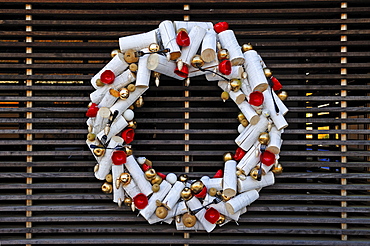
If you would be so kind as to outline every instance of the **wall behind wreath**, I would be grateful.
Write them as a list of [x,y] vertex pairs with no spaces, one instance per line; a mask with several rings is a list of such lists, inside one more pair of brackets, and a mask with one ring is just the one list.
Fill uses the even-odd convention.
[[[12,1],[0,0],[0,146],[0,245],[70,244],[77,245],[100,244],[133,244],[190,245],[213,244],[288,245],[365,245],[370,244],[369,217],[369,112],[370,2],[365,0],[306,0],[186,1],[88,1],[80,0]],[[290,110],[286,117],[290,125],[283,135],[284,141],[280,159],[285,171],[277,177],[276,184],[263,190],[260,197],[239,220],[238,224],[230,223],[208,234],[204,232],[182,232],[167,224],[150,225],[127,208],[118,208],[110,196],[101,192],[101,183],[93,175],[94,160],[85,143],[87,133],[85,113],[91,91],[90,78],[110,60],[111,51],[118,48],[118,37],[151,31],[164,19],[217,22],[227,21],[241,44],[250,42],[259,53],[289,94],[286,104]],[[162,76],[159,88],[152,86],[145,96],[145,106],[135,111],[138,124],[137,137],[134,144],[134,155],[144,155],[153,162],[158,171],[182,173],[188,170],[191,177],[210,176],[223,166],[222,154],[236,149],[233,140],[237,134],[237,109],[232,101],[223,103],[219,97],[221,92],[217,85],[200,77],[193,78],[188,88],[181,83]],[[184,141],[187,133],[191,141]],[[190,97],[185,97],[185,91],[189,92]]]

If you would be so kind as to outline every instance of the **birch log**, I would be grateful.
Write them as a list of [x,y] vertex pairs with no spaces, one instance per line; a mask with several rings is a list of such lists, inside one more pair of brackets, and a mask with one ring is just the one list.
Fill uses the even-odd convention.
[[267,175],[263,175],[261,179],[261,181],[258,181],[249,176],[244,180],[242,180],[238,179],[238,189],[240,193],[246,192],[247,191],[259,189],[268,186],[273,185],[275,181],[274,174],[271,172],[269,172],[265,174]]
[[276,94],[277,93],[273,93],[273,98],[274,96],[275,102],[276,102],[281,114],[284,115],[289,111],[289,110],[281,100]]
[[182,77],[181,77],[174,73],[174,72],[176,68],[176,63],[172,61],[168,61],[167,58],[161,55],[154,53],[150,55],[149,56],[147,62],[147,68],[151,70],[159,73],[176,79],[181,80],[186,79]]
[[106,86],[98,87],[94,92],[90,93],[90,98],[92,103],[94,103],[99,104],[105,95],[107,94],[110,87],[109,85],[104,85]]
[[225,204],[227,210],[230,214],[234,214],[243,208],[249,205],[253,202],[259,198],[259,194],[256,190],[252,190],[250,191],[249,191],[242,193],[226,202],[226,206]]
[[243,157],[239,162],[237,166],[237,169],[243,170],[246,175],[248,175],[253,168],[260,162],[260,145],[258,141],[246,152],[246,153]]
[[[256,112],[252,106],[246,101],[242,101],[241,103],[237,104],[240,110],[246,118],[251,125],[255,125],[259,123],[260,117]],[[246,94],[241,93],[244,95]],[[231,95],[230,96],[231,98]]]
[[218,190],[219,191],[223,190],[223,178],[211,178],[207,176],[204,176],[200,179],[209,191],[210,188],[214,188]]
[[127,157],[127,160],[125,165],[132,178],[138,186],[141,192],[147,196],[148,196],[153,193],[151,184],[150,183],[150,182],[145,179],[145,177],[144,173],[137,162],[136,161],[133,155],[131,155]]
[[228,217],[233,220],[238,221],[238,220],[240,216],[240,211],[235,212],[237,213],[232,214],[228,211],[227,211],[226,207],[226,203],[225,202],[221,202],[217,204],[213,204],[209,206],[212,207],[216,209],[219,213],[224,215]]
[[110,113],[110,112],[109,108],[103,107],[104,108],[100,108],[95,118],[95,120],[93,128],[93,133],[97,134],[102,130],[104,129],[109,119]]
[[[244,68],[241,66],[232,66],[232,69],[230,74],[228,75],[223,75],[223,77],[230,79],[234,78],[241,79],[244,71]],[[224,78],[213,73],[207,73],[206,75],[206,79],[209,81],[215,81],[224,80]],[[218,70],[217,68],[217,70],[216,73]]]
[[164,48],[169,48],[170,50],[169,54],[170,56],[170,60],[175,60],[181,56],[181,52],[180,48],[176,42],[176,32],[174,26],[174,25],[171,21],[165,20],[167,21],[162,21],[159,26],[159,32],[161,37],[162,43]]
[[[109,88],[107,92],[102,99],[98,106],[100,108],[110,108],[118,99],[115,95],[114,93],[116,90],[112,88]],[[119,93],[118,90],[117,93]]]
[[124,129],[128,124],[128,123],[124,118],[122,115],[118,115],[117,117],[112,123],[109,130],[108,134],[105,134],[105,130],[104,129],[101,131],[96,135],[99,140],[103,142],[109,142],[112,137],[116,135]]
[[250,50],[245,52],[244,51],[245,64],[244,62],[245,69],[248,75],[248,80],[252,91],[258,91],[262,92],[266,90],[268,86],[268,83],[262,67],[261,65],[259,56],[255,50]]
[[[230,90],[229,82],[225,81],[219,81],[218,84],[219,87],[223,90],[229,93],[230,97],[235,103],[239,105],[240,104],[245,101],[245,94],[244,94],[239,90],[235,92]],[[258,116],[255,112],[253,113],[257,116]],[[247,119],[249,120],[248,117]]]
[[122,187],[125,191],[129,197],[133,198],[134,197],[140,193],[141,193],[141,192],[138,186],[135,181],[136,180],[131,179],[131,181],[127,184],[122,185]]
[[267,150],[275,154],[279,154],[280,152],[280,148],[282,143],[281,136],[281,131],[280,131],[273,125],[269,133],[270,139],[270,141],[266,149]]
[[[148,87],[149,85],[150,78],[151,72],[147,67],[148,59],[149,55],[148,54],[139,58],[137,74],[136,75],[136,87]],[[141,50],[144,52],[148,52],[150,51],[146,48]]]
[[171,191],[170,191],[162,202],[169,210],[172,210],[179,200],[180,198],[181,192],[185,186],[183,182],[177,181],[176,181],[174,185],[172,187]]
[[132,35],[119,38],[119,43],[120,49],[122,53],[130,49],[137,51],[141,50],[141,49],[149,47],[149,45],[153,43],[157,43],[157,29],[148,32],[135,35]]
[[174,21],[175,29],[178,30],[182,28],[186,29],[188,33],[192,30],[193,27],[198,26],[206,30],[209,29],[213,29],[213,23],[211,22],[202,22],[184,21]]
[[86,122],[87,128],[88,126],[88,131],[89,133],[93,131],[93,126],[95,121],[95,117],[92,118],[91,116]]
[[272,94],[276,94],[275,93],[271,91],[270,87],[268,87],[270,88],[263,92],[264,100],[264,104],[267,110],[268,109],[269,110],[269,114],[277,129],[280,130],[285,128],[289,125],[288,124],[284,117],[282,113],[278,112],[276,112],[275,107],[275,105],[273,99]]
[[112,161],[111,157],[114,151],[114,149],[117,145],[121,145],[123,143],[123,139],[122,138],[118,136],[114,136],[109,143],[105,152],[104,156],[100,159],[99,166],[98,170],[95,173],[95,177],[100,180],[104,180],[106,176],[110,171],[112,166]]
[[113,57],[99,72],[92,77],[91,81],[91,85],[96,89],[100,88],[96,85],[96,81],[98,78],[99,80],[102,73],[107,70],[111,70],[115,75],[116,77],[122,73],[128,66],[129,65],[125,62],[124,57],[122,53],[119,53]]
[[136,91],[130,92],[129,97],[125,100],[118,100],[110,109],[111,112],[114,113],[114,111],[118,110],[119,114],[120,115],[136,101],[149,87],[139,87],[134,90]]
[[162,201],[165,196],[167,195],[171,188],[171,184],[169,183],[165,180],[164,179],[160,185],[160,190],[157,192],[153,193],[151,197],[149,199],[148,204],[145,208],[140,211],[140,213],[147,221],[153,215],[157,207],[156,202],[157,200]]
[[117,90],[127,86],[129,84],[135,81],[135,75],[129,70],[127,70],[115,78],[114,83],[113,81],[112,88],[113,86]]
[[182,48],[182,52],[180,57],[179,57],[185,64],[190,65],[192,59],[197,52],[199,48],[204,36],[205,36],[206,31],[205,29],[198,26],[194,26],[189,33],[190,43],[190,45]]
[[238,42],[234,33],[234,31],[230,30],[225,30],[218,34],[219,39],[221,44],[223,48],[228,50],[230,58],[230,61],[233,66],[238,65],[240,65],[244,64],[245,59],[241,50],[241,48]]
[[116,187],[115,182],[120,176],[123,172],[124,174],[124,165],[114,165],[113,163],[112,167],[112,171],[113,187],[113,202],[118,203],[119,205],[123,203],[125,198],[125,196],[124,191],[122,187]]
[[201,49],[201,56],[204,62],[211,62],[215,60],[216,58],[216,41],[217,35],[213,28],[211,29],[207,29],[206,33],[203,39]]
[[[205,219],[204,214],[205,216],[206,211],[205,209],[201,209],[195,216],[197,217],[198,221],[202,224],[204,228],[207,232],[211,232],[216,226],[216,225],[211,223]],[[201,208],[202,206],[201,202],[195,196],[186,202],[189,208],[192,211]]]
[[255,143],[258,138],[259,134],[265,131],[266,131],[268,124],[268,120],[265,116],[261,115],[260,118],[259,123],[255,125],[248,125],[244,130],[235,140],[236,144],[243,149],[243,150],[248,151],[253,144]]
[[223,193],[228,197],[233,197],[236,195],[237,191],[237,181],[236,168],[237,162],[234,160],[228,160],[230,161],[226,161],[224,167],[223,186]]

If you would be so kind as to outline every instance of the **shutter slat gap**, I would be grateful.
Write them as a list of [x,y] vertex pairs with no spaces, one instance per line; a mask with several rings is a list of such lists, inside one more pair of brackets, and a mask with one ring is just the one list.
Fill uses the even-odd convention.
[[[341,230],[347,230],[348,228],[347,223],[341,223]],[[345,54],[341,59],[341,64],[347,64],[347,59]],[[347,144],[343,144],[341,147],[341,152],[347,152]],[[341,52],[346,53],[347,51],[347,45],[341,45]],[[346,164],[347,162],[347,156],[341,156],[341,163]],[[347,30],[347,24],[342,24],[340,28],[342,32]],[[341,91],[341,96],[346,98],[347,94],[347,90],[343,89]],[[341,119],[347,119],[347,112],[343,111],[345,112],[341,112]],[[341,2],[341,9],[347,9],[347,2]],[[341,13],[341,20],[347,20],[347,13]],[[347,42],[347,35],[341,35],[341,42]],[[341,79],[341,86],[347,86],[347,79]],[[347,108],[347,101],[341,101],[341,108]],[[347,130],[347,123],[341,123],[341,130]],[[347,141],[347,134],[341,134],[341,141]],[[341,174],[347,174],[347,167],[341,167]],[[341,212],[341,219],[347,219],[347,212]],[[347,69],[342,67],[341,70],[341,75],[347,75]],[[341,181],[341,185],[347,185],[347,179],[342,177]],[[341,196],[347,196],[347,192],[344,188],[341,192]],[[341,201],[341,207],[347,207],[347,201]],[[348,236],[342,233],[341,240],[347,240]]]

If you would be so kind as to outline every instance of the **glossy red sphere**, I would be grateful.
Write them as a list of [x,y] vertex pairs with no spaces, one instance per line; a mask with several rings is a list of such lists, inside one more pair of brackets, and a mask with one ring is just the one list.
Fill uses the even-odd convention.
[[217,33],[221,33],[221,32],[226,30],[230,27],[229,26],[227,22],[219,22],[214,25],[214,29],[216,32]]
[[281,90],[283,87],[277,78],[276,78],[272,76],[271,79],[271,80],[273,84],[273,90],[276,91]]
[[120,150],[115,150],[117,151],[114,151],[111,158],[114,165],[121,165],[125,163],[126,163],[127,157],[126,153],[125,152]]
[[179,46],[186,47],[190,45],[190,39],[187,32],[182,30],[183,31],[178,32],[177,36],[176,37],[176,41]]
[[213,224],[215,224],[218,220],[220,218],[220,214],[215,208],[211,207],[206,211],[205,215],[204,215],[206,220]]
[[130,144],[134,139],[135,133],[133,128],[128,128],[122,132],[121,136],[123,139],[125,143]]
[[109,70],[105,70],[101,75],[100,77],[101,81],[102,82],[106,84],[112,84],[114,82],[115,78],[115,73],[114,75],[113,71]]
[[92,103],[90,107],[88,109],[86,113],[86,116],[89,117],[96,117],[97,114],[99,110],[98,105],[94,103]]
[[233,158],[235,161],[238,161],[242,159],[246,153],[247,152],[242,149],[243,148],[238,147],[236,150],[234,155]]
[[176,68],[174,72],[176,74],[181,77],[186,78],[187,78],[189,73],[188,68],[188,66],[184,64],[185,65],[183,65],[181,70],[180,71],[176,65]]
[[146,194],[141,193],[137,194],[134,198],[133,196],[133,201],[135,205],[138,209],[144,209],[148,204],[148,200],[147,196],[144,195]]
[[275,163],[275,154],[274,154],[271,152],[267,150],[265,151],[263,151],[260,157],[260,161],[264,164],[268,166],[269,166]]
[[250,92],[249,99],[249,104],[250,104],[254,106],[258,106],[262,105],[263,101],[264,103],[264,98],[263,94],[259,91],[255,91],[251,93]]
[[223,170],[221,169],[219,169],[213,177],[214,178],[222,178],[223,176]]
[[231,74],[232,69],[231,62],[228,60],[224,60],[220,62],[218,66],[219,70],[222,74],[227,75]]

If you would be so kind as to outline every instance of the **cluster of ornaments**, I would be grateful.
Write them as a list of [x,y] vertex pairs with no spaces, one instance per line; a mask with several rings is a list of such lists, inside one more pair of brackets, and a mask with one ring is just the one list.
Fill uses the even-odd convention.
[[[274,175],[282,172],[282,168],[278,161],[282,142],[281,135],[288,124],[283,116],[289,111],[282,101],[287,97],[280,83],[266,66],[262,59],[250,44],[239,45],[234,33],[225,21],[215,24],[204,22],[162,21],[158,28],[149,32],[120,38],[119,43],[120,49],[113,52],[111,61],[91,79],[91,84],[96,90],[90,94],[91,102],[86,113],[88,130],[87,143],[97,162],[94,171],[96,179],[103,180],[102,190],[107,193],[113,193],[113,201],[120,206],[124,204],[139,212],[150,224],[161,222],[170,223],[174,222],[178,230],[205,230],[210,233],[217,225],[221,226],[231,221],[238,221],[240,215],[247,211],[246,207],[259,198],[259,190],[275,183]],[[154,169],[151,161],[144,157],[135,157],[130,144],[134,139],[137,125],[134,118],[134,108],[143,106],[143,94],[149,87],[151,75],[155,77],[155,83],[158,87],[161,74],[179,80],[185,80],[185,84],[189,85],[191,77],[204,75],[208,81],[216,81],[222,90],[221,97],[224,101],[231,98],[241,110],[237,117],[240,123],[238,130],[239,134],[235,141],[237,147],[234,153],[224,153],[224,169],[219,169],[213,177],[204,176],[197,180],[190,180],[186,174],[178,175],[171,173],[163,174]]]

